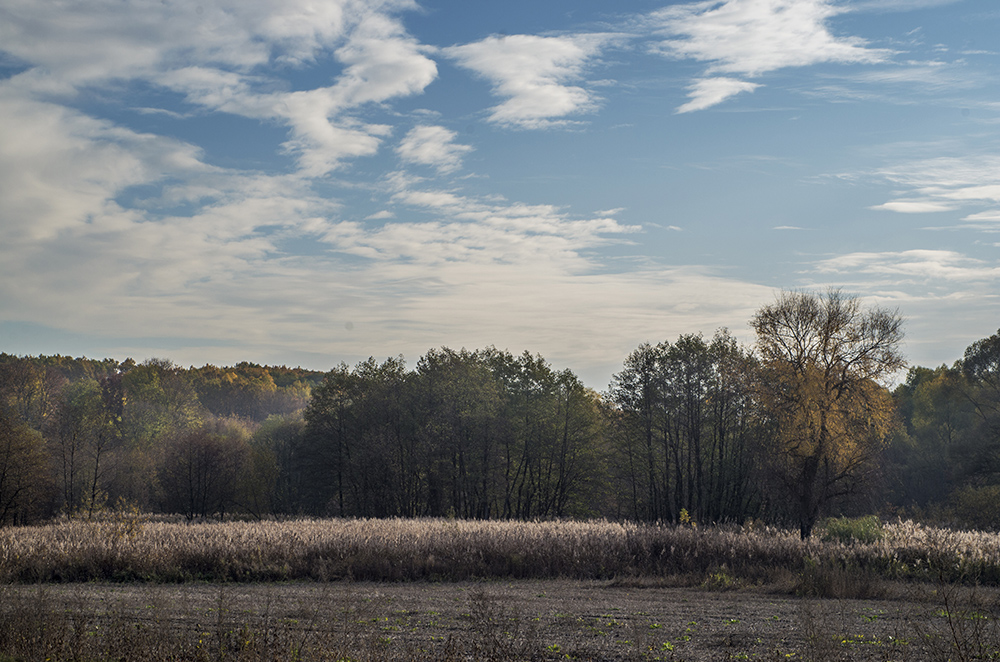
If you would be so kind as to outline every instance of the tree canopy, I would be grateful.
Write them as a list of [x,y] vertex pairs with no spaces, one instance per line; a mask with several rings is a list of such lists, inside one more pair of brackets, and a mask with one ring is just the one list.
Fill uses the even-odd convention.
[[824,504],[857,488],[874,462],[895,422],[893,402],[883,383],[906,365],[899,347],[903,339],[902,320],[897,311],[862,307],[858,299],[832,289],[823,295],[793,292],[782,293],[775,302],[758,310],[751,323],[757,335],[756,347],[761,373],[756,382],[758,396],[773,425],[773,452],[769,453],[770,467],[797,505],[801,537],[808,538]]

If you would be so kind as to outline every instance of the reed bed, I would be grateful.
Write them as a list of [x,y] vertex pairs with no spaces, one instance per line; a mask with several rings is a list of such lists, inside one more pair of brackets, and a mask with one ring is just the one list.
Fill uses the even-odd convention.
[[305,519],[286,521],[184,523],[148,520],[134,516],[110,516],[98,521],[66,520],[42,526],[0,529],[0,582],[148,581],[153,582],[213,581],[236,582],[306,579],[320,581],[347,579],[388,581],[459,580],[478,578],[552,578],[597,579],[683,575],[705,576],[723,588],[730,583],[765,582],[781,572],[802,574],[821,567],[882,578],[963,581],[1000,585],[1000,535],[934,528],[907,521],[883,525],[881,538],[871,541],[814,539],[802,542],[796,533],[771,527],[682,527],[601,521],[502,522],[437,519]]

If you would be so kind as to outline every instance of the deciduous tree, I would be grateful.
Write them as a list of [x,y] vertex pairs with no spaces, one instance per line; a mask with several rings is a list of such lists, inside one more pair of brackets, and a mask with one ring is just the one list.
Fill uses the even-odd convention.
[[48,484],[46,466],[47,460],[41,435],[19,419],[13,411],[0,404],[0,526],[10,523],[20,523],[26,521],[41,507],[41,503],[47,492]]
[[832,289],[823,295],[794,292],[783,292],[773,304],[762,307],[750,321],[757,335],[756,349],[762,365],[757,392],[774,425],[770,456],[774,474],[788,491],[796,507],[802,539],[809,536],[823,506],[831,499],[849,494],[872,465],[895,421],[893,402],[883,382],[905,366],[899,347],[903,337],[902,320],[898,312],[876,307],[865,309],[857,298]]
[[160,473],[160,481],[164,491],[166,511],[184,513],[189,520],[197,516],[207,517],[217,513],[223,515],[228,511],[241,506],[241,489],[247,485],[246,477],[251,457],[248,432],[237,421],[214,420],[178,436],[169,443]]

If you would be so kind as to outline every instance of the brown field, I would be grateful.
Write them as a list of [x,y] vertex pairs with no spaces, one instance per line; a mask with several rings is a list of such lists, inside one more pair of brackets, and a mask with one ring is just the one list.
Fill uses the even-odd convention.
[[[13,659],[96,660],[127,659],[226,660],[565,660],[901,660],[974,659],[975,649],[995,656],[998,632],[986,612],[996,595],[978,592],[978,611],[969,611],[972,590],[956,589],[947,597],[928,587],[894,584],[884,587],[886,597],[876,600],[800,598],[755,591],[714,591],[701,588],[664,586],[662,582],[619,582],[566,580],[523,580],[515,581],[439,583],[305,582],[211,585],[86,584],[0,587],[0,642]],[[949,614],[943,600],[953,601]]]

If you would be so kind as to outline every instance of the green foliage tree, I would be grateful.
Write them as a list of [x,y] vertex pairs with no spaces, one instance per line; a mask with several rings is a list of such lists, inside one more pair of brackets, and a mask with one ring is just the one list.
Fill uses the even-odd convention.
[[0,525],[25,523],[43,512],[48,495],[48,460],[41,435],[24,422],[8,407],[0,406]]
[[[667,347],[662,344],[655,347],[645,342],[627,357],[622,371],[613,376],[610,397],[617,408],[616,441],[621,452],[617,454],[619,472],[631,495],[629,513],[632,517],[651,520],[674,519],[664,493],[669,491],[670,438],[666,423],[665,381],[662,373]],[[660,457],[661,442],[664,453]]]
[[167,511],[182,513],[189,519],[219,515],[239,509],[245,504],[246,491],[251,485],[255,470],[249,432],[236,421],[214,420],[180,434],[169,442],[160,471],[159,479],[163,490],[164,506]]
[[[81,380],[67,386],[64,390],[56,418],[49,432],[49,446],[57,467],[62,509],[70,512],[78,510],[82,505],[88,482],[86,474],[93,440],[102,431],[103,425],[100,397],[100,386],[93,380]],[[100,466],[92,475],[99,479]],[[104,444],[98,443],[98,448],[102,448]]]
[[988,477],[991,481],[1000,479],[1000,396],[1000,330],[998,333],[975,342],[967,348],[961,363],[963,372],[968,381],[967,394],[976,411],[978,422],[978,443],[969,449],[971,464],[976,467],[976,473],[982,477]]
[[150,359],[130,369],[122,377],[125,400],[121,426],[127,442],[134,447],[150,449],[169,436],[179,434],[197,427],[205,419],[205,413],[187,374],[167,359]]
[[678,521],[682,510],[701,521],[740,521],[755,514],[759,501],[751,480],[755,464],[753,442],[758,427],[750,388],[753,360],[726,330],[720,330],[709,343],[700,335],[681,335],[675,343],[643,344],[626,359],[623,370],[613,377],[610,398],[615,407],[617,471],[631,495],[630,515],[641,519]]
[[[450,513],[462,517],[488,518],[495,506],[490,498],[498,477],[495,472],[499,464],[496,423],[500,405],[500,388],[488,366],[477,354],[466,350],[456,351],[444,348],[430,351],[418,361],[414,380],[416,410],[420,412],[417,431],[419,442],[429,453],[427,468],[427,506],[429,514],[438,516]],[[529,461],[525,471],[529,472],[533,466]]]
[[524,518],[595,514],[594,494],[600,490],[603,455],[603,418],[599,396],[583,386],[571,371],[555,372],[542,358],[526,353],[518,357],[492,348],[475,352],[442,348],[421,356],[414,371],[407,372],[401,358],[378,363],[371,358],[351,369],[343,365],[328,374],[325,382],[314,389],[298,451],[305,502],[309,511],[348,515],[381,516],[451,515],[468,518]]
[[968,395],[969,386],[960,366],[941,366],[935,369],[920,367],[911,368],[904,383],[898,386],[893,393],[902,424],[894,434],[886,456],[887,498],[895,507],[925,509],[932,505],[945,502],[949,494],[962,480],[966,469],[963,465],[970,446],[975,446],[974,433],[977,420],[974,406]]
[[757,335],[756,349],[761,365],[756,381],[759,399],[774,424],[769,456],[771,469],[795,504],[802,538],[808,538],[823,506],[832,499],[850,494],[873,466],[895,422],[893,401],[882,383],[906,365],[898,347],[903,339],[902,320],[897,312],[879,308],[863,309],[858,299],[832,289],[824,295],[790,292],[781,293],[775,303],[760,308],[750,322]]
[[357,434],[357,419],[355,404],[360,396],[357,380],[345,363],[330,371],[323,383],[313,391],[313,397],[304,414],[306,426],[303,432],[303,442],[300,460],[306,488],[304,497],[310,511],[317,514],[347,515],[350,503],[352,472],[352,451]]
[[49,423],[56,410],[60,394],[68,380],[56,370],[47,367],[38,360],[25,357],[16,357],[0,353],[0,406],[6,406],[23,421],[37,431],[42,431]]
[[303,464],[300,458],[305,421],[299,415],[270,415],[253,434],[253,444],[257,453],[271,460],[261,460],[271,463],[273,474],[273,487],[269,495],[269,510],[273,513],[296,513],[303,505],[303,495],[306,489],[303,479]]
[[592,517],[600,515],[605,490],[606,462],[605,444],[607,437],[600,396],[594,391],[585,387],[571,370],[557,372],[555,380],[552,440],[547,475],[548,486],[541,501],[545,514],[557,517]]

